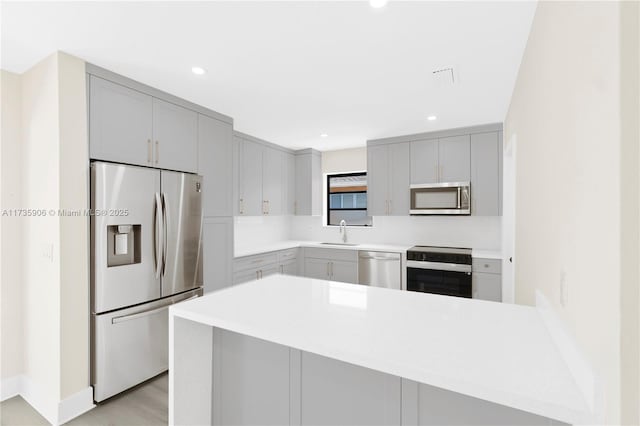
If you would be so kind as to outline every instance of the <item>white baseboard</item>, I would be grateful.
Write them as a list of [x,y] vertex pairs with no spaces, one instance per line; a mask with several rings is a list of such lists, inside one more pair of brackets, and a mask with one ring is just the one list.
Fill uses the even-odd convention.
[[0,401],[4,401],[20,394],[23,377],[22,375],[16,375],[11,377],[0,380]]
[[599,424],[604,422],[604,401],[601,384],[586,357],[580,349],[564,323],[554,310],[552,306],[546,298],[540,291],[536,290],[536,307],[550,335],[572,375],[578,387],[582,393],[593,414],[594,418]]
[[41,385],[35,382],[25,375],[19,375],[0,381],[2,401],[11,397],[19,395],[50,423],[55,426],[61,425],[86,412],[95,407],[93,400],[93,389],[88,387],[68,397],[61,401],[57,401],[57,398],[53,398],[45,391]]

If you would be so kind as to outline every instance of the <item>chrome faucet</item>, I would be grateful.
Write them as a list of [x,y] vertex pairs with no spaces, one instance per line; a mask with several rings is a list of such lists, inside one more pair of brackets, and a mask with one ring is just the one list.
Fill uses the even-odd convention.
[[342,239],[343,243],[347,243],[346,221],[344,220],[345,219],[341,220],[339,225],[340,227],[340,234],[342,235]]

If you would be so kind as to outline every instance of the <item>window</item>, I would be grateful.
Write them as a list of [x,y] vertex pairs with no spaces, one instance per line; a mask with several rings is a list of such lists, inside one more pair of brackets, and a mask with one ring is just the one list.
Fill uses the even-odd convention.
[[327,176],[327,225],[339,225],[342,219],[350,226],[371,226],[371,219],[367,214],[367,179],[366,172],[359,173],[337,174],[331,174]]

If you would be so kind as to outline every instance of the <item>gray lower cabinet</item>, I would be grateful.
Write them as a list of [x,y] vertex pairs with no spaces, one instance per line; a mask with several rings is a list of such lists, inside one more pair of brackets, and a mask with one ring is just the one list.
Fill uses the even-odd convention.
[[295,152],[295,215],[304,215],[317,216],[322,214],[322,183],[321,156],[320,152],[312,149],[308,149]]
[[497,216],[501,214],[501,196],[500,198],[502,145],[499,132],[490,132],[471,135],[471,211],[473,215],[493,216]]
[[89,130],[90,158],[195,173],[198,169],[198,113],[186,108],[96,76],[89,75]]
[[274,274],[298,275],[298,248],[290,249],[237,258],[233,262],[233,267],[234,271],[233,278],[233,283],[238,284],[254,280],[258,280]]
[[300,425],[401,425],[401,381],[399,377],[390,375],[306,352],[301,352],[300,394],[301,394]]
[[146,94],[92,75],[89,75],[89,126],[90,158],[146,166],[153,166],[153,159],[152,130],[153,126],[152,105],[153,98]]
[[213,382],[213,425],[288,425],[290,412],[290,375],[289,348],[261,340],[222,330],[216,329],[214,333]]
[[358,283],[358,274],[357,251],[353,250],[332,249],[322,248],[305,248],[304,263],[304,276],[311,278],[352,283]]
[[204,115],[199,113],[198,118],[198,172],[203,178],[203,209],[205,217],[224,216],[233,216],[234,212],[233,205],[233,130],[231,124]]
[[422,426],[461,425],[502,425],[506,426],[529,425],[546,425],[555,424],[550,419],[523,411],[453,392],[448,391],[431,386],[403,379],[402,387],[403,423]]
[[472,297],[476,299],[486,300],[500,302],[502,301],[502,288],[501,265],[501,260],[495,259],[490,259],[474,258],[472,264]]
[[259,339],[216,328],[212,328],[177,317],[174,322],[173,367],[170,372],[174,379],[173,420],[175,424],[248,425],[395,425],[412,426],[459,425],[555,425],[560,423],[544,417],[351,364]]
[[392,215],[409,215],[409,199],[410,171],[408,166],[410,159],[410,143],[397,143],[386,145],[379,145],[368,147],[367,152],[367,207],[369,216]]
[[279,265],[281,274],[296,276],[298,275],[298,261],[296,260],[291,260],[283,263]]
[[221,289],[232,285],[233,281],[232,273],[233,257],[233,217],[218,217],[216,218],[205,218],[203,226],[203,261],[204,289],[205,293]]

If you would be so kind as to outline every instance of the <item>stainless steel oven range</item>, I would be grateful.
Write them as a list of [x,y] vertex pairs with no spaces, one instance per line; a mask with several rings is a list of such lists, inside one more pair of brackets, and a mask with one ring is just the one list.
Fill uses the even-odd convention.
[[415,246],[407,251],[407,290],[468,298],[472,298],[472,283],[471,266],[472,262],[471,249],[465,248],[432,247],[426,246]]

